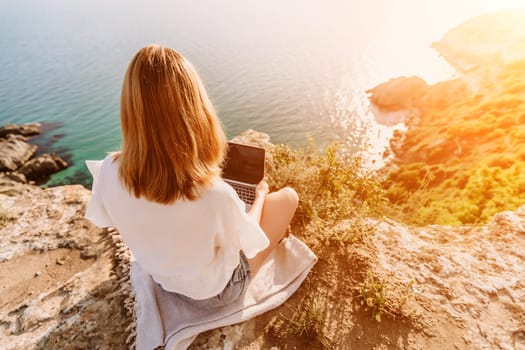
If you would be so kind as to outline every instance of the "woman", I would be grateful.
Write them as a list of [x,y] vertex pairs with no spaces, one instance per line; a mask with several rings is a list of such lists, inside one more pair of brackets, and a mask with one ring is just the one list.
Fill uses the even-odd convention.
[[100,227],[116,227],[139,264],[167,291],[176,293],[190,302],[206,307],[220,306],[238,299],[243,295],[249,282],[271,252],[284,237],[298,203],[297,193],[289,187],[268,194],[268,185],[263,181],[257,187],[256,198],[248,214],[234,190],[221,179],[220,174],[227,145],[224,133],[198,74],[190,63],[173,49],[151,45],[139,50],[130,63],[123,82],[120,113],[123,138],[122,150],[106,157],[94,182],[92,196],[85,216]]

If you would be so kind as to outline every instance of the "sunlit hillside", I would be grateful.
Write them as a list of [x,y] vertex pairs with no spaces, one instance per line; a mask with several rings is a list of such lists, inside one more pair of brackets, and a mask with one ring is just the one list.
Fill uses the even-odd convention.
[[503,64],[508,64],[525,57],[525,27],[524,23],[525,15],[525,9],[517,9],[515,10],[502,12],[480,16],[470,20],[446,33],[442,40],[433,45],[441,54],[459,70],[464,72],[469,68],[473,70],[483,69],[487,70]]
[[515,209],[525,202],[525,45],[525,10],[521,10],[478,17],[452,30],[435,46],[446,59],[457,67],[461,79],[420,88],[410,105],[420,111],[409,120],[407,134],[398,134],[391,143],[395,158],[391,172],[386,183],[390,200],[398,206],[405,220],[417,224],[439,223],[444,224],[477,223],[487,222],[494,214],[502,210]]

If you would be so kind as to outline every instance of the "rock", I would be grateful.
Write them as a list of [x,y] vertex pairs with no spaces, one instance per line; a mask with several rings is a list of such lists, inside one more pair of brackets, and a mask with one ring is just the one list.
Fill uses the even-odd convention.
[[59,297],[54,297],[49,300],[45,303],[41,303],[40,300],[36,300],[32,303],[26,308],[24,310],[19,318],[18,317],[17,327],[14,333],[17,334],[23,333],[33,328],[35,328],[45,323],[50,319],[56,316],[56,312],[60,307],[60,302],[63,300]]
[[[521,349],[525,343],[513,343],[513,333],[525,330],[523,322],[525,313],[525,272],[525,205],[516,211],[497,214],[489,224],[482,226],[467,226],[449,227],[434,225],[423,227],[410,227],[391,221],[384,222],[378,225],[372,241],[378,256],[374,269],[389,286],[409,285],[410,280],[416,281],[411,292],[413,298],[405,307],[406,311],[415,315],[427,334],[437,336],[436,340],[446,332],[449,336],[450,345],[441,348],[474,349]],[[422,348],[433,349],[440,348],[437,343],[428,343]]]
[[12,124],[8,124],[0,128],[0,138],[6,137],[8,134],[27,136],[32,136],[40,134],[40,130],[41,124],[39,123],[32,123],[28,124],[18,125]]
[[36,187],[34,186],[16,181],[10,178],[11,174],[7,173],[7,174],[2,173],[0,176],[0,194],[11,196],[16,196],[21,194],[25,192],[33,190]]
[[14,171],[32,157],[35,153],[37,149],[37,145],[32,145],[26,142],[24,137],[20,135],[7,135],[7,137],[0,140],[0,171]]
[[270,142],[270,138],[268,134],[260,132],[250,129],[248,129],[231,139],[232,142],[250,145],[267,149],[271,148],[274,145]]
[[[291,338],[277,340],[271,336],[273,319],[294,310],[305,297],[327,298],[327,314],[324,327],[336,347],[358,349],[386,348],[399,349],[525,349],[523,318],[525,308],[525,206],[516,211],[499,213],[487,226],[448,227],[433,225],[422,227],[409,227],[390,220],[369,219],[373,228],[364,235],[363,242],[321,244],[317,247],[320,258],[307,281],[283,307],[241,324],[213,330],[199,335],[190,349],[309,349],[318,350],[323,348],[313,340],[306,346],[296,347]],[[125,273],[121,266],[110,231],[97,228],[83,217],[91,192],[79,185],[63,186],[44,189],[13,182],[30,189],[15,197],[0,196],[0,203],[17,217],[0,228],[0,301],[0,343],[3,349],[128,349],[126,342],[133,320],[124,310],[128,304],[121,290]],[[352,296],[353,290],[357,290],[369,271],[385,288],[385,296],[400,303],[394,318],[386,315],[379,324],[359,307]],[[336,222],[331,233],[340,238],[356,224],[354,220]],[[3,173],[0,178],[8,180]]]
[[[1,205],[17,215],[16,220],[7,222],[5,227],[0,227],[0,278],[2,286],[0,290],[0,348],[7,350],[30,349],[127,349],[126,342],[129,332],[125,329],[133,321],[124,311],[124,297],[120,290],[122,283],[117,277],[114,263],[116,259],[114,249],[108,239],[108,232],[96,227],[84,218],[85,207],[91,192],[79,185],[43,189],[36,187],[15,197],[0,197]],[[61,211],[62,215],[49,217],[45,212],[49,209]],[[91,251],[92,258],[81,257],[81,252],[86,249]],[[56,233],[62,233],[58,239]]]
[[425,93],[428,86],[424,80],[416,76],[410,77],[400,77],[392,79],[373,88],[367,91],[370,95],[370,101],[380,109],[387,111],[395,111],[413,108],[416,100]]
[[26,176],[28,180],[40,181],[44,181],[48,179],[50,175],[59,171],[67,167],[68,165],[66,161],[59,157],[53,154],[44,154],[29,161],[22,166],[18,171]]
[[28,182],[26,177],[24,174],[17,172],[7,172],[9,173],[4,173],[5,177],[9,179],[20,183],[25,184]]

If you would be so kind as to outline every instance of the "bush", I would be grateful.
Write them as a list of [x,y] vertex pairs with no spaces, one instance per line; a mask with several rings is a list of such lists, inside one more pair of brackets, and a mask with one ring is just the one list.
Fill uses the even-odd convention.
[[331,349],[331,341],[327,334],[326,316],[327,312],[326,303],[318,297],[313,296],[302,300],[298,307],[290,307],[291,311],[291,318],[280,314],[280,319],[275,327],[276,332],[278,337],[285,339],[292,336],[319,343],[323,349]]
[[343,153],[338,142],[330,145],[323,151],[319,151],[311,140],[308,146],[294,150],[285,145],[277,145],[273,148],[269,172],[270,176],[268,180],[271,190],[275,190],[287,186],[293,187],[299,195],[300,202],[292,225],[300,229],[311,228],[317,233],[324,233],[324,228],[342,219],[351,219],[379,214],[386,200],[383,190],[377,177],[374,173],[363,168],[362,159],[355,155],[347,155]]
[[[488,222],[495,213],[505,210],[514,210],[525,203],[525,125],[525,102],[523,84],[523,62],[503,68],[494,81],[480,82],[480,91],[474,96],[465,91],[455,95],[454,102],[436,109],[431,105],[420,104],[421,121],[410,124],[404,138],[398,135],[398,139],[404,139],[403,144],[395,143],[392,148],[394,155],[394,165],[383,183],[387,197],[392,204],[387,213],[398,220],[417,225],[436,224],[456,225],[465,224],[480,224]],[[450,90],[445,84],[438,89],[434,89],[431,93],[447,95]]]
[[410,280],[407,284],[391,286],[388,286],[382,279],[375,277],[372,271],[368,270],[364,281],[359,284],[359,300],[361,305],[366,309],[370,311],[372,316],[377,322],[381,322],[383,315],[388,315],[392,317],[398,316],[402,314],[401,310],[403,306],[412,296],[412,288],[415,280]]

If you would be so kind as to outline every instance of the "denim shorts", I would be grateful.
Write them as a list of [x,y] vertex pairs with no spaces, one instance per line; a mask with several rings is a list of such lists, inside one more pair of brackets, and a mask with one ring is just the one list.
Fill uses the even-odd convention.
[[251,278],[251,270],[247,258],[241,250],[240,253],[240,264],[235,268],[229,281],[221,293],[215,296],[207,299],[200,300],[196,300],[183,295],[178,295],[183,299],[192,304],[200,308],[214,308],[226,305],[240,299],[245,293]]

